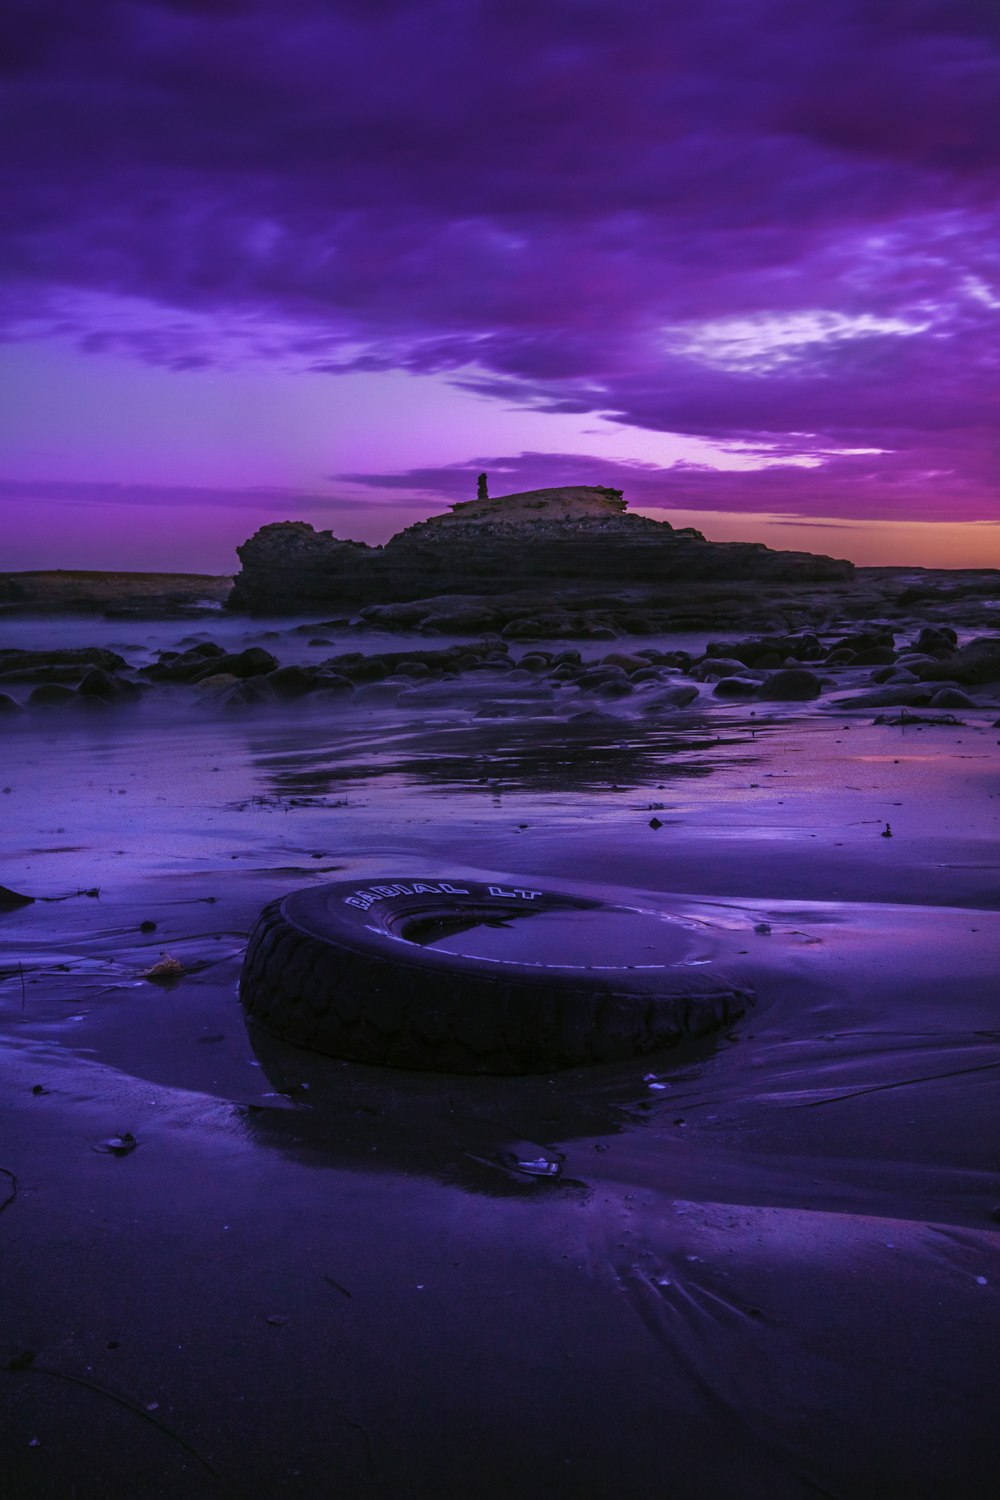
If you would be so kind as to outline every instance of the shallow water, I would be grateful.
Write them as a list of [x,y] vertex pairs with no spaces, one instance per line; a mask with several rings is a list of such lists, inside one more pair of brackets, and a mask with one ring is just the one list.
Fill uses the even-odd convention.
[[[133,709],[90,716],[29,716],[3,729],[1,883],[39,899],[0,914],[2,1305],[7,1343],[35,1357],[1,1384],[6,1469],[18,1495],[327,1495],[332,1473],[346,1495],[663,1495],[675,1497],[993,1494],[1000,1450],[993,1411],[998,1365],[1000,906],[998,735],[983,714],[960,726],[894,728],[796,705],[647,714],[639,694],[579,720],[570,701],[489,681],[443,701],[363,695],[329,705],[235,714],[159,694]],[[756,988],[757,1006],[720,1036],[632,1063],[518,1079],[442,1077],[362,1067],[294,1049],[246,1025],[234,993],[247,930],[266,901],[305,884],[388,873],[539,882],[660,913]],[[110,621],[122,643],[177,644],[177,622],[138,630]],[[142,978],[165,952],[188,971],[172,988]],[[120,1159],[91,1148],[127,1130],[140,1144]],[[510,929],[479,929],[477,946],[516,941]],[[493,700],[513,716],[476,717]]]

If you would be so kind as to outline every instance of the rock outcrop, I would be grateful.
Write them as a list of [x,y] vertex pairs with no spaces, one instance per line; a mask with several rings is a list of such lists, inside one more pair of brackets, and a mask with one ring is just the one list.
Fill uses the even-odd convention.
[[0,574],[0,614],[51,613],[112,613],[122,616],[180,618],[223,603],[231,590],[233,579],[229,576],[166,573],[137,573],[114,571],[40,570]]
[[628,513],[621,491],[599,486],[569,486],[459,503],[447,513],[405,528],[381,548],[340,540],[303,522],[282,522],[264,526],[237,550],[242,566],[229,599],[229,607],[243,611],[288,613],[410,601],[436,595],[487,594],[537,588],[550,598],[552,590],[588,586],[655,589],[703,581],[802,583],[843,580],[854,574],[852,563],[812,554],[773,551],[760,544],[707,542],[699,532]]

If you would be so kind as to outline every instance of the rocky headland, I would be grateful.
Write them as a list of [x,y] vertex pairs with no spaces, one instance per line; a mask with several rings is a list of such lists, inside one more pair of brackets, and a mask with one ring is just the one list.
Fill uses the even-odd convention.
[[[279,522],[263,527],[237,549],[242,566],[229,599],[230,608],[253,613],[298,613],[311,608],[358,609],[418,601],[536,593],[535,605],[557,601],[579,609],[579,593],[629,591],[629,608],[646,610],[672,604],[681,587],[723,583],[746,585],[848,581],[856,571],[850,562],[807,553],[774,551],[761,544],[708,542],[699,532],[628,513],[621,490],[581,485],[537,490],[455,504],[449,512],[406,528],[381,547],[341,540],[302,521]],[[480,618],[491,611],[465,607],[473,629],[489,628]],[[463,609],[455,605],[445,608],[451,629]]]

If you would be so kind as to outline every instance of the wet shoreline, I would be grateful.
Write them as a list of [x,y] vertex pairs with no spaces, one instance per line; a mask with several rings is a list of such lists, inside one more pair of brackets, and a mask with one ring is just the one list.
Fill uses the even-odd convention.
[[[1000,879],[995,684],[966,689],[979,703],[955,722],[875,724],[876,708],[844,708],[835,691],[805,703],[722,702],[705,681],[696,705],[642,713],[645,689],[603,699],[514,668],[521,681],[389,683],[390,693],[223,708],[169,683],[118,709],[19,713],[4,722],[4,884],[38,899],[0,915],[3,1130],[0,1230],[5,1258],[4,1460],[19,1495],[285,1495],[351,1494],[661,1495],[665,1463],[681,1500],[739,1494],[991,1495],[999,1454],[991,1407],[997,1369],[1000,1161],[996,1130]],[[266,901],[298,886],[389,871],[525,877],[661,907],[705,924],[755,986],[758,1005],[724,1035],[642,1060],[525,1079],[456,1078],[367,1068],[297,1050],[246,1025],[235,992],[246,931]],[[171,988],[142,978],[164,952],[186,971]],[[128,1132],[138,1144],[119,1158],[93,1148]],[[559,1167],[548,1179],[517,1165],[544,1156]],[[161,625],[150,632],[144,659],[168,647]],[[478,716],[499,698],[508,716]]]

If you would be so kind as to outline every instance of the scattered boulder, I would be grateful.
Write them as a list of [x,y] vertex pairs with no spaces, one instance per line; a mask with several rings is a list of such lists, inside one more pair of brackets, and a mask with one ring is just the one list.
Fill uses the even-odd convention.
[[787,668],[774,673],[758,686],[757,692],[759,697],[766,699],[792,701],[806,701],[818,697],[823,689],[822,681],[816,673],[804,668]]
[[197,682],[202,677],[222,673],[227,673],[241,679],[246,679],[267,674],[278,668],[279,664],[277,658],[261,647],[250,647],[238,653],[229,653],[211,657],[186,680]]
[[924,681],[941,680],[952,680],[964,685],[977,685],[1000,681],[1000,636],[978,638],[957,649],[945,660],[926,667],[920,674]]
[[868,631],[859,632],[842,638],[833,643],[830,648],[831,652],[846,649],[852,651],[856,659],[859,654],[885,647],[892,647],[894,643],[894,637],[891,631],[884,630],[876,632]]
[[657,703],[676,708],[684,708],[701,696],[698,687],[692,684],[679,684],[657,695]]
[[691,675],[700,681],[708,681],[731,676],[736,677],[746,673],[746,664],[738,659],[708,656],[691,668]]
[[943,687],[932,695],[929,701],[929,707],[937,709],[974,709],[978,706],[969,696],[960,689],[953,687]]
[[77,692],[81,697],[99,699],[106,702],[110,702],[136,696],[139,690],[136,684],[127,679],[110,673],[98,667],[93,667],[82,679],[78,685]]
[[878,666],[895,664],[896,658],[896,651],[890,646],[881,645],[854,652],[854,666]]
[[957,632],[951,627],[944,625],[924,626],[921,630],[911,649],[917,652],[933,652],[942,650],[949,652],[955,649],[958,641]]
[[44,683],[34,688],[28,698],[28,706],[35,708],[53,708],[79,702],[75,689],[66,685],[55,683]]
[[27,650],[12,648],[0,650],[0,673],[17,668],[42,667],[71,667],[80,668],[99,667],[110,673],[126,668],[127,664],[119,654],[108,649],[95,647],[42,650]]
[[85,677],[90,669],[84,664],[77,665],[51,665],[13,666],[0,671],[0,681],[23,685],[37,685],[45,683],[58,683],[75,686]]
[[846,699],[839,699],[835,706],[839,709],[862,709],[898,706],[923,707],[929,704],[933,691],[931,687],[918,682],[910,685],[887,686]]
[[262,679],[268,690],[274,697],[286,700],[302,697],[312,691],[320,674],[318,668],[312,666],[289,665],[278,667],[265,674]]

